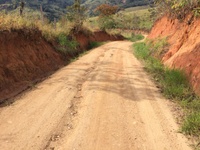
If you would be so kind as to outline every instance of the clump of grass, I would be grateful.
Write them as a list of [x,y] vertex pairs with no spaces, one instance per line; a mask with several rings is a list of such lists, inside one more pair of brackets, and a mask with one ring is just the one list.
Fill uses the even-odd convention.
[[100,42],[92,41],[94,42],[90,42],[89,45],[89,49],[92,49],[100,46],[104,44],[104,42]]
[[[25,11],[26,13],[22,16],[21,17],[17,11],[10,12],[7,14],[3,12],[0,12],[0,31],[7,30],[9,31],[15,29],[15,30],[22,29],[27,29],[31,30],[33,29],[37,29],[41,31],[43,36],[48,40],[53,40],[57,38],[61,33],[63,33],[67,35],[69,34],[72,27],[71,23],[66,21],[65,19],[61,20],[54,25],[55,24],[51,23],[46,19],[45,19],[42,21],[40,13],[36,11],[28,10],[30,9],[25,9]],[[55,27],[56,25],[56,29]]]
[[[144,63],[146,70],[152,74],[155,80],[159,85],[164,95],[165,96],[170,99],[176,100],[184,109],[186,113],[181,129],[181,131],[185,133],[190,135],[199,136],[200,134],[200,98],[196,95],[195,94],[190,86],[188,81],[183,71],[176,69],[170,69],[166,67],[161,63],[159,59],[155,58],[152,54],[151,49],[156,48],[151,45],[143,42],[141,43],[135,43],[133,47],[134,47],[134,53],[136,57],[144,61]],[[154,43],[156,45],[160,45],[155,43]]]
[[185,75],[182,71],[175,69],[167,69],[169,68],[165,69],[164,79],[162,84],[164,88],[164,94],[165,94],[167,98],[174,99],[182,100],[183,98],[187,98],[189,94],[193,94],[190,92],[192,92],[190,88],[189,84]]
[[141,59],[146,60],[149,58],[150,52],[147,45],[146,44],[142,42],[143,43],[138,43],[134,44],[134,51],[135,49],[134,54],[135,54],[137,58]]
[[167,37],[163,37],[165,38],[159,38],[152,40],[147,40],[147,44],[149,45],[151,52],[152,55],[158,58],[162,57],[163,54],[168,50],[168,46]]
[[136,34],[132,33],[130,37],[126,38],[129,40],[133,42],[140,41],[138,40],[143,40],[144,38],[144,36],[140,34]]
[[200,136],[199,135],[200,131],[200,112],[194,112],[190,114],[189,114],[185,120],[182,126],[182,131],[187,134],[190,135]]
[[58,36],[57,40],[60,46],[59,45],[58,50],[66,55],[71,56],[73,57],[77,55],[78,53],[77,49],[79,44],[78,43],[77,41],[73,40],[73,38],[65,35],[64,33],[60,33]]

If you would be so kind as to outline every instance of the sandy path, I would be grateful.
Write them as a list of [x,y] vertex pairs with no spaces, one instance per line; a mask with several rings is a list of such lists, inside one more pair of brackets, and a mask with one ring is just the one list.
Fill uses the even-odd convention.
[[43,82],[35,86],[32,90],[17,98],[18,100],[10,106],[0,108],[0,149],[5,150],[39,150],[47,149],[51,150],[55,149],[64,150],[186,150],[190,149],[185,137],[178,133],[178,127],[168,107],[168,102],[160,96],[158,90],[145,73],[141,64],[133,55],[130,47],[133,43],[125,41],[123,42],[112,42],[102,46],[92,51],[75,62],[60,70]]

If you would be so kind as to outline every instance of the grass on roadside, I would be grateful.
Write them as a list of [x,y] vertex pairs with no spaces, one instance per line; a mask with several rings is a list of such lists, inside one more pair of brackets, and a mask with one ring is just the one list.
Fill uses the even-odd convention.
[[88,50],[89,49],[91,49],[96,48],[104,44],[106,42],[100,42],[92,41],[94,42],[90,42]]
[[181,129],[182,132],[188,135],[199,136],[200,134],[200,98],[196,95],[194,93],[183,71],[175,69],[170,69],[164,66],[159,60],[152,56],[152,51],[151,53],[152,45],[143,42],[141,43],[135,43],[133,47],[134,47],[134,53],[137,58],[143,60],[144,62],[145,67],[148,72],[153,75],[153,77],[158,84],[161,89],[162,92],[166,98],[172,99],[177,101],[184,109],[186,113]]
[[18,12],[14,11],[8,13],[0,12],[0,31],[7,30],[9,31],[13,29],[17,30],[22,29],[26,29],[30,30],[39,29],[42,33],[43,36],[48,40],[56,39],[61,33],[67,35],[68,35],[72,28],[72,24],[63,19],[62,19],[55,24],[50,22],[45,18],[42,20],[40,13],[36,11],[31,10],[26,8],[25,11],[26,13],[22,16],[19,15]]
[[136,34],[132,33],[130,37],[126,38],[129,40],[133,42],[140,41],[138,40],[143,40],[144,38],[144,36],[140,34]]

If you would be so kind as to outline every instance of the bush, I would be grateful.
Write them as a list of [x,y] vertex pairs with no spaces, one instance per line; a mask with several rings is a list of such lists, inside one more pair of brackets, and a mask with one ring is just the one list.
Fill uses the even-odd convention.
[[79,44],[75,41],[71,39],[69,41],[69,38],[63,33],[61,33],[58,37],[58,42],[61,46],[66,47],[70,49],[76,49],[78,45]]
[[110,16],[108,17],[102,17],[98,19],[100,29],[102,30],[111,29],[115,28],[116,26],[115,20]]
[[190,114],[189,114],[185,120],[182,127],[182,131],[187,134],[190,135],[192,135],[199,136],[200,130],[200,112],[195,112]]
[[134,42],[144,39],[144,36],[140,34],[136,34],[136,35],[133,33],[132,33],[130,38],[127,39],[133,42]]

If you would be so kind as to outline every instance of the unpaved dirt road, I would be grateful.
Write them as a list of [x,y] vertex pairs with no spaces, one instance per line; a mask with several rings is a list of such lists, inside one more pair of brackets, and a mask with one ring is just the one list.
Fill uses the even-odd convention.
[[178,133],[178,127],[168,107],[168,102],[160,96],[157,88],[151,81],[144,71],[140,62],[133,56],[131,48],[132,43],[127,41],[120,42],[112,42],[97,48],[69,65],[61,69],[44,81],[36,86],[31,90],[18,97],[16,102],[12,105],[0,108],[0,149],[3,150],[64,150],[189,150],[187,139],[182,134]]

